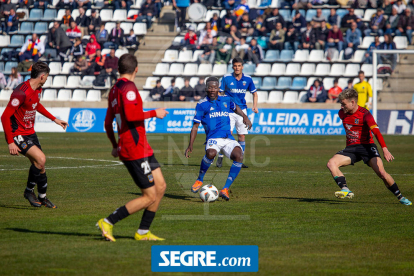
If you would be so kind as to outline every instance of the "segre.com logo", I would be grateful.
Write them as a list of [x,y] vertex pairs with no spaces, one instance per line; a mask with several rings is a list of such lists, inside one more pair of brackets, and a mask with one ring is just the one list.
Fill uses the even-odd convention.
[[152,246],[151,253],[152,272],[258,272],[258,246],[208,246]]

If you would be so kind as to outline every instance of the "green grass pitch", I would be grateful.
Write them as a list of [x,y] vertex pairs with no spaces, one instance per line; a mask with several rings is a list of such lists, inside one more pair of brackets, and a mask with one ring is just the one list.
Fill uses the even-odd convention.
[[[97,221],[139,195],[139,189],[134,184],[125,167],[110,156],[111,146],[105,134],[51,134],[39,133],[39,138],[47,158],[48,196],[58,209],[32,208],[23,197],[30,162],[23,157],[10,157],[4,141],[0,147],[0,275],[155,275],[151,270],[151,245],[259,245],[259,275],[414,275],[414,206],[402,206],[369,167],[361,163],[343,169],[350,189],[356,194],[354,200],[339,200],[334,197],[337,187],[326,167],[329,158],[345,146],[345,136],[248,136],[246,158],[247,169],[242,170],[232,187],[231,199],[228,203],[221,200],[207,205],[189,191],[197,175],[204,152],[204,135],[198,135],[190,160],[182,157],[188,144],[189,135],[148,135],[167,182],[167,190],[151,229],[156,235],[166,238],[165,242],[137,242],[133,237],[143,213],[134,214],[113,227],[117,243],[104,242],[94,225]],[[386,170],[394,177],[405,197],[414,200],[414,140],[412,136],[386,136],[385,140],[396,161],[386,165]],[[212,166],[206,176],[205,183],[212,183],[220,189],[224,184],[230,165],[227,159],[221,169]]]

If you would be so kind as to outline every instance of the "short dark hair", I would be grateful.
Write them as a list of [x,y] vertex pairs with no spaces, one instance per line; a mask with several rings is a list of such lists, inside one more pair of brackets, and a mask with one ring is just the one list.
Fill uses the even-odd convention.
[[211,82],[219,82],[218,78],[214,77],[209,77],[206,82],[207,87],[208,85],[208,83]]
[[236,63],[242,63],[243,65],[243,60],[241,58],[237,57],[233,59],[232,64],[233,65]]
[[38,78],[41,74],[49,74],[50,70],[49,66],[46,63],[42,62],[37,62],[32,65],[31,76],[31,78],[34,79]]
[[360,71],[359,70],[358,75],[363,74],[365,75],[364,71]]
[[171,78],[171,84],[176,83],[174,82],[176,81],[174,77],[172,80]]
[[333,82],[334,83],[338,83],[339,81],[338,77],[337,79],[336,77]]
[[156,84],[161,83],[161,80],[156,80]]
[[132,74],[135,70],[135,69],[138,65],[137,57],[131,54],[123,54],[120,58],[118,62],[118,70],[120,74]]

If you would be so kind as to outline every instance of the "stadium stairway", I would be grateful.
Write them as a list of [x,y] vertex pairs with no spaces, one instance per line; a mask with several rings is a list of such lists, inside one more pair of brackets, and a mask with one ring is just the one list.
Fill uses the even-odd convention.
[[141,91],[145,84],[147,77],[152,76],[152,74],[155,70],[156,65],[160,62],[164,55],[165,50],[171,45],[174,39],[177,34],[175,30],[174,22],[175,18],[175,13],[170,6],[165,6],[161,12],[160,18],[157,23],[152,24],[152,31],[148,31],[135,54],[137,56],[139,65],[139,70],[134,82]]

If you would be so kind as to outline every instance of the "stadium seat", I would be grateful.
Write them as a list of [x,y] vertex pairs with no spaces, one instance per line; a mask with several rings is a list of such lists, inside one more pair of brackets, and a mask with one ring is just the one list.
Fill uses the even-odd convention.
[[312,19],[315,15],[316,17],[316,9],[311,9],[307,10],[305,18],[307,22],[313,21],[312,20]]
[[291,85],[292,79],[289,77],[280,77],[278,80],[277,84],[275,88],[278,89],[288,89]]
[[101,91],[97,90],[89,90],[86,97],[85,101],[94,102],[92,101],[97,101],[97,102],[101,101]]
[[322,15],[325,19],[325,21],[327,21],[329,16],[330,16],[330,9],[323,9],[322,11]]
[[345,70],[345,65],[343,64],[334,63],[331,67],[330,77],[331,76],[342,76],[344,74]]
[[53,78],[53,82],[51,86],[51,87],[56,88],[66,87],[67,80],[66,76],[56,76]]
[[265,55],[265,57],[263,61],[266,62],[276,62],[279,58],[279,51],[277,50],[268,50]]
[[256,68],[254,75],[257,76],[265,76],[269,75],[271,69],[271,65],[269,64],[264,63],[260,63]]
[[310,53],[308,60],[310,62],[319,62],[323,60],[324,58],[324,51],[322,50],[312,50]]
[[293,63],[289,63],[286,68],[286,71],[284,75],[289,76],[299,75],[301,66],[299,65],[301,64]]
[[280,61],[287,62],[291,61],[293,57],[294,53],[293,50],[282,50],[280,56]]
[[60,21],[63,19],[63,15],[64,16],[66,11],[64,10],[66,9],[59,9],[59,10],[55,19],[56,21]]
[[136,9],[140,9],[143,1],[139,0],[135,0],[135,4],[132,5],[131,8]]
[[371,77],[373,74],[373,65],[371,64],[364,64],[362,65],[360,70],[364,72],[366,77]]
[[43,18],[40,20],[49,22],[54,21],[55,18],[57,14],[56,15],[56,10],[54,9],[47,9],[44,11]]
[[305,89],[308,90],[313,84],[316,79],[319,79],[316,77],[310,77],[309,79],[308,77],[307,83]]
[[205,22],[209,22],[211,18],[212,18],[215,13],[218,15],[220,15],[220,11],[216,10],[208,10],[205,15],[204,23]]
[[308,60],[309,56],[309,51],[307,50],[297,50],[295,53],[293,60],[294,61],[299,62],[303,62]]
[[0,47],[5,47],[9,46],[10,42],[10,36],[8,35],[0,35]]
[[101,54],[104,56],[110,54],[111,49],[107,48],[105,48],[101,50]]
[[253,97],[252,93],[246,93],[245,96],[246,103],[253,103]]
[[280,2],[283,2],[280,0],[272,0],[272,1],[269,7],[273,9],[275,8],[279,8],[280,6]]
[[[303,9],[299,9],[298,11],[300,12],[303,17],[306,17],[306,11]],[[292,9],[291,12],[291,18],[293,18],[296,12],[296,10]]]
[[336,12],[338,16],[342,19],[344,15],[348,14],[349,13],[348,10],[344,9],[337,9]]
[[71,101],[85,101],[86,99],[86,90],[78,89],[77,89],[73,91],[73,93]]
[[363,61],[365,53],[365,50],[357,50],[354,54],[352,61],[352,62],[357,63],[361,63]]
[[133,29],[133,24],[128,22],[122,22],[120,25],[121,29],[125,30],[124,31],[124,35],[125,34],[129,35],[131,29]]
[[[110,20],[115,22],[119,21],[126,21],[127,19],[127,14],[126,10],[122,9],[118,9],[113,12],[112,20]],[[127,31],[126,33],[124,29],[125,34],[127,34]]]
[[247,75],[253,75],[255,71],[256,67],[256,65],[254,64],[244,64],[243,69],[243,73]]
[[42,88],[48,88],[52,86],[53,81],[53,77],[51,76],[49,76],[44,84],[43,84]]
[[[29,17],[29,10],[26,8],[19,8],[16,10],[16,14],[24,14],[22,18],[19,17],[20,22],[21,21],[24,21],[28,19]],[[11,2],[14,3],[12,2],[16,0],[14,0]],[[16,3],[17,5],[17,2]]]
[[212,75],[215,76],[222,76],[226,74],[227,70],[227,65],[225,64],[215,64],[213,68],[213,70]]
[[185,76],[192,76],[196,73],[194,72],[198,72],[198,65],[195,63],[188,63],[186,64],[185,65],[184,70],[182,75]]
[[190,62],[192,61],[192,57],[193,53],[191,50],[183,50],[179,52],[178,60],[176,61],[181,62]]
[[272,91],[269,93],[268,102],[269,103],[281,103],[283,99],[283,92],[281,91]]
[[329,78],[324,78],[323,81],[323,86],[327,91],[334,86],[334,82],[335,78],[327,77]]
[[0,72],[4,72],[4,62],[0,62]]
[[164,54],[164,59],[163,57],[162,62],[173,62],[177,60],[178,58],[178,51],[176,50],[166,50]]
[[161,80],[161,86],[165,87],[163,88],[166,89],[171,85],[171,80],[174,78],[172,77],[163,77]]
[[7,46],[14,47],[19,47],[23,46],[24,42],[25,42],[24,40],[24,36],[22,35],[13,35],[11,38],[10,44]]
[[34,33],[39,34],[47,33],[48,29],[48,23],[44,22],[37,22],[35,25],[34,29]]
[[316,68],[314,75],[319,76],[325,76],[329,75],[331,67],[330,64],[327,64],[321,63],[317,65]]
[[111,21],[113,16],[113,11],[110,9],[102,9],[99,13],[100,16],[103,21]]
[[97,78],[94,76],[84,76],[80,82],[80,87],[83,88],[92,88],[93,86],[93,81]]
[[399,49],[406,49],[408,46],[408,42],[406,37],[404,36],[395,36],[393,40],[393,41],[396,45],[396,48]]
[[167,75],[169,71],[169,64],[167,63],[158,63],[156,66],[155,71],[151,74],[156,75]]
[[292,103],[297,103],[298,99],[298,92],[294,91],[288,91],[284,93],[283,103],[294,104]]
[[140,36],[146,35],[147,33],[147,27],[146,23],[135,23],[134,26],[134,31],[135,35]]
[[72,62],[65,62],[63,65],[61,72],[63,74],[70,74],[70,70],[74,65],[74,63]]
[[202,50],[198,50],[194,51],[193,55],[192,62],[198,62],[198,56],[202,54],[203,54],[204,51]]
[[197,75],[200,76],[207,76],[212,74],[212,64],[200,64],[198,68],[198,72]]
[[[377,90],[378,91],[383,90],[383,80],[381,78],[377,78],[376,86]],[[368,81],[371,86],[373,86],[373,78],[370,78],[369,81]]]
[[9,90],[11,89],[7,90],[4,89],[0,91],[0,100],[2,100],[9,101],[10,99],[11,93],[12,95],[13,90]]
[[146,80],[146,82],[144,86],[143,85],[143,89],[147,89],[149,90],[155,87],[156,85],[156,81],[161,78],[157,77],[148,77]]
[[197,26],[196,31],[200,31],[204,29],[206,25],[206,23],[199,23]]
[[292,86],[291,84],[290,89],[295,90],[300,90],[304,89],[307,83],[307,79],[304,77],[296,77],[293,79]]
[[273,63],[272,69],[270,73],[271,76],[283,76],[285,74],[286,68],[286,64],[282,63],[275,63],[274,65]]
[[65,89],[61,89],[60,91],[59,89],[57,100],[60,101],[70,101],[72,92],[70,91],[72,90]]
[[[79,9],[73,9],[71,14],[72,18],[76,21],[76,19],[80,14]],[[102,17],[101,15],[101,18],[105,18],[106,21],[106,17]]]
[[363,17],[363,21],[370,22],[374,14],[376,14],[377,10],[375,9],[366,9]]
[[305,76],[309,76],[314,74],[315,72],[315,64],[311,63],[306,63],[302,65],[301,70],[299,74],[300,75]]
[[284,9],[280,9],[282,10],[279,10],[280,15],[282,15],[282,17],[283,17],[285,21],[292,21],[291,13],[290,10]]
[[182,41],[183,43],[184,36],[176,36],[173,41],[172,44],[175,45],[181,45]]
[[110,33],[111,33],[112,29],[116,27],[116,23],[112,22],[107,22],[105,25],[105,30],[109,31],[107,32]]
[[46,59],[52,60],[56,60],[58,59],[57,54],[57,53],[56,49],[55,49],[47,48],[49,49],[45,49],[45,51],[43,55]]
[[275,87],[277,82],[275,77],[264,77],[263,80],[262,84],[260,88],[262,90],[273,90]]
[[355,9],[354,11],[356,16],[360,17],[358,18],[362,18],[364,17],[364,13],[365,13],[363,9]]
[[31,9],[30,12],[29,18],[26,20],[31,21],[40,21],[43,16],[43,10],[39,9]]
[[42,100],[45,101],[55,101],[57,98],[57,90],[55,89],[45,89],[43,93]]
[[11,71],[13,67],[17,67],[18,65],[18,63],[16,62],[12,62],[8,61],[10,62],[6,62],[4,71],[3,73],[7,75],[12,73],[11,72]]
[[128,11],[127,18],[131,17],[135,15],[138,15],[139,11],[140,10],[133,9],[131,9]]
[[22,24],[21,22],[20,30],[17,32],[20,34],[32,34],[33,32],[33,30],[34,26],[32,22],[23,22]]
[[150,97],[149,96],[150,92],[148,91],[140,91],[139,93],[143,102],[147,102],[150,101]]
[[253,82],[256,88],[256,89],[260,89],[260,88],[262,84],[262,78],[258,77],[252,77]]
[[298,103],[302,103],[306,102],[306,97],[307,91],[301,91],[298,96],[297,104]]
[[190,86],[194,88],[199,82],[199,78],[197,77],[192,77],[190,80]]
[[267,103],[268,99],[268,92],[266,91],[258,91],[256,92],[258,96],[258,103]]
[[375,41],[375,37],[373,36],[365,36],[363,39],[362,43],[359,47],[359,48],[366,49]]
[[[354,85],[360,82],[359,78],[350,78],[353,80],[352,85]],[[365,81],[367,80],[366,78]]]
[[119,58],[124,54],[128,54],[129,50],[128,52],[128,49],[124,48],[120,49],[121,48],[118,48],[115,53],[115,55],[118,59]]
[[184,65],[181,63],[172,63],[170,67],[168,75],[173,76],[177,76],[182,74],[183,73]]
[[177,78],[176,79],[176,88],[177,86],[180,90],[183,86],[184,88],[185,83],[183,78],[179,77]]
[[347,88],[348,84],[348,80],[350,79],[346,78],[339,78],[338,81],[338,86],[342,88],[342,89]]
[[349,64],[346,66],[345,73],[343,75],[346,77],[350,77],[357,76],[359,71],[360,71],[360,65],[358,64]]

